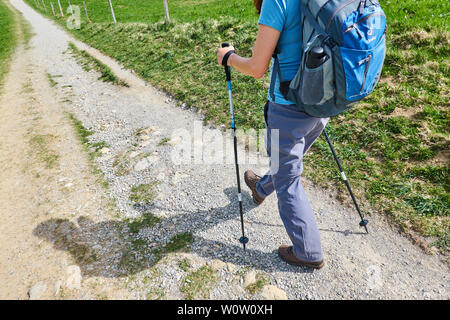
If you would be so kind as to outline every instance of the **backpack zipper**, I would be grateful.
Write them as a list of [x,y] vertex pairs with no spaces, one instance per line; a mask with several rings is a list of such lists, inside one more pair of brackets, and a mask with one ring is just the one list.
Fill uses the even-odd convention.
[[360,92],[363,91],[365,84],[367,75],[371,60],[372,56],[372,54],[369,54],[368,57],[360,61],[359,61],[358,65],[360,66],[364,63],[366,63],[363,78],[363,82],[361,87]]
[[363,37],[363,35],[359,28],[358,29],[357,25],[363,22],[369,18],[373,16],[382,16],[386,17],[384,13],[382,12],[377,12],[368,15],[349,26],[344,32],[344,33],[348,33],[349,32],[353,29],[357,29],[356,30],[361,37]]
[[354,29],[357,31],[358,35],[362,38],[364,38],[364,34],[362,32],[357,26],[356,24],[353,24],[349,26],[344,32],[345,33],[347,33]]
[[355,2],[359,1],[361,0],[350,0],[342,4],[337,8],[335,10],[327,22],[327,23],[326,27],[325,32],[328,32],[328,30],[333,19],[337,14],[340,11],[345,7]]

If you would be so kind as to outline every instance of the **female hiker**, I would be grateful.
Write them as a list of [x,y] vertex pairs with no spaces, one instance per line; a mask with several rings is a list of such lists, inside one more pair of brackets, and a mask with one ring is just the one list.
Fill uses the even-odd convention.
[[[244,178],[253,195],[253,199],[256,204],[260,204],[275,190],[278,198],[278,207],[280,216],[293,245],[281,245],[278,250],[279,257],[291,265],[302,266],[320,269],[324,264],[322,254],[320,236],[313,212],[301,183],[301,175],[303,168],[302,158],[325,127],[329,118],[318,118],[312,117],[301,111],[290,101],[283,96],[283,85],[280,92],[280,82],[279,75],[275,74],[270,84],[268,100],[264,108],[264,113],[268,135],[266,147],[270,158],[276,152],[280,163],[278,170],[274,173],[269,172],[261,178],[250,170],[245,172]],[[253,0],[260,15],[258,23],[259,27],[252,57],[242,57],[235,53],[226,54],[231,50],[235,50],[232,46],[219,49],[217,53],[218,61],[221,65],[225,55],[227,60],[227,65],[242,73],[259,79],[266,73],[273,53],[278,43],[280,70],[284,81],[293,79],[300,65],[301,46],[300,0]],[[278,130],[279,140],[278,146],[271,146],[271,133],[273,129]]]

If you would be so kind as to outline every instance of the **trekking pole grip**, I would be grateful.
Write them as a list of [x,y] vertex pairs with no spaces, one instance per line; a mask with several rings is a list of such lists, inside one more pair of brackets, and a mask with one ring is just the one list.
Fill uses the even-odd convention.
[[[231,81],[231,72],[230,68],[227,64],[228,57],[232,54],[230,53],[234,53],[234,51],[229,51],[224,57],[222,61],[222,64],[224,67],[226,75],[226,81]],[[229,47],[230,45],[229,43],[225,42],[224,41],[221,45],[222,48]]]

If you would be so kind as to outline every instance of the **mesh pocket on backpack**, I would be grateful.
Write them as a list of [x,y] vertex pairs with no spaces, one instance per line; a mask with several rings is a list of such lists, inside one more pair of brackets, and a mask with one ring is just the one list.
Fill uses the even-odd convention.
[[300,97],[303,103],[311,105],[318,104],[322,100],[324,95],[323,78],[324,78],[323,71],[323,65],[313,69],[306,68],[303,70],[303,74],[300,91]]
[[334,75],[331,50],[325,46],[325,50],[328,56],[327,60],[323,64],[316,68],[312,69],[307,68],[305,64],[302,73],[302,77],[299,90],[300,99],[304,104],[311,105],[319,105],[333,98],[334,94]]

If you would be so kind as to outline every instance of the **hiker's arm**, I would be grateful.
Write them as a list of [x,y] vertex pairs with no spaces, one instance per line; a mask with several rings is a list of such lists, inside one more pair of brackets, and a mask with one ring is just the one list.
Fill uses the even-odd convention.
[[[252,57],[248,58],[242,57],[235,53],[230,55],[227,64],[242,73],[257,78],[261,78],[266,72],[269,66],[272,55],[274,51],[280,35],[279,31],[266,25],[260,24],[259,27],[256,41],[254,47]],[[221,64],[224,55],[230,50],[235,50],[231,45],[230,47],[220,48],[217,53],[218,63]]]

